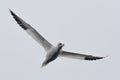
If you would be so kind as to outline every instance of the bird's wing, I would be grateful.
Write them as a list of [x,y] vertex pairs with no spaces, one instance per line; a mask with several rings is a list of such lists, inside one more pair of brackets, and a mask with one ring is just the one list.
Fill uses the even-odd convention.
[[13,17],[20,26],[21,27],[31,36],[33,37],[31,38],[34,38],[37,42],[43,46],[46,51],[48,51],[53,45],[50,43],[43,37],[30,25],[23,20],[12,11],[10,9],[10,12]]
[[75,59],[86,60],[95,60],[104,58],[105,57],[100,57],[89,55],[76,53],[64,51],[61,51],[63,52],[59,55],[62,57],[66,57]]

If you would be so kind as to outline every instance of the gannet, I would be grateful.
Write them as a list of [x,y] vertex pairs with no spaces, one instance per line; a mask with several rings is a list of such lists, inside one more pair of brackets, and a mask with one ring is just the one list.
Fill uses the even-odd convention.
[[52,61],[59,57],[66,57],[75,59],[86,60],[92,61],[95,60],[103,59],[105,57],[100,57],[96,56],[83,54],[77,53],[66,51],[65,51],[62,49],[64,45],[63,43],[58,43],[57,46],[54,46],[49,42],[40,34],[29,24],[24,21],[23,19],[18,16],[11,10],[10,11],[11,14],[15,20],[19,25],[21,28],[22,28],[34,39],[42,46],[43,46],[43,47],[45,50],[47,54],[46,53],[46,58],[42,64],[41,67],[44,67],[45,66]]

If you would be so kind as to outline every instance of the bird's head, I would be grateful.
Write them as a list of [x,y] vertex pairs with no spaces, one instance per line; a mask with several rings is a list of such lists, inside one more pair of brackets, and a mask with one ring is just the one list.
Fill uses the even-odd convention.
[[60,48],[61,48],[65,45],[62,43],[58,43],[57,47],[58,46]]

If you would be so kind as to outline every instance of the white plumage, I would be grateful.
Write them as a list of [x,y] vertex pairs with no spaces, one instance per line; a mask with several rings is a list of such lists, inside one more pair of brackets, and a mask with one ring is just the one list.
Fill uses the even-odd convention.
[[39,44],[43,46],[46,52],[47,53],[46,58],[42,65],[42,67],[45,66],[50,62],[54,60],[58,57],[61,56],[61,57],[65,57],[77,59],[84,60],[95,60],[105,58],[103,57],[99,57],[90,55],[82,54],[71,52],[66,51],[62,50],[62,46],[63,48],[64,44],[60,43],[59,42],[57,46],[54,46],[50,43],[43,37],[30,25],[23,20],[19,17],[13,12],[10,10],[10,12],[13,17],[20,26],[31,36],[33,37],[31,38],[34,38]]

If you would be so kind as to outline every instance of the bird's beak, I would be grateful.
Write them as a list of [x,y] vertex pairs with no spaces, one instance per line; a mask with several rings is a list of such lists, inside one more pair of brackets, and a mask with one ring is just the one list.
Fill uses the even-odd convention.
[[42,68],[46,66],[48,64],[42,64],[41,67]]
[[61,45],[64,46],[64,44]]

